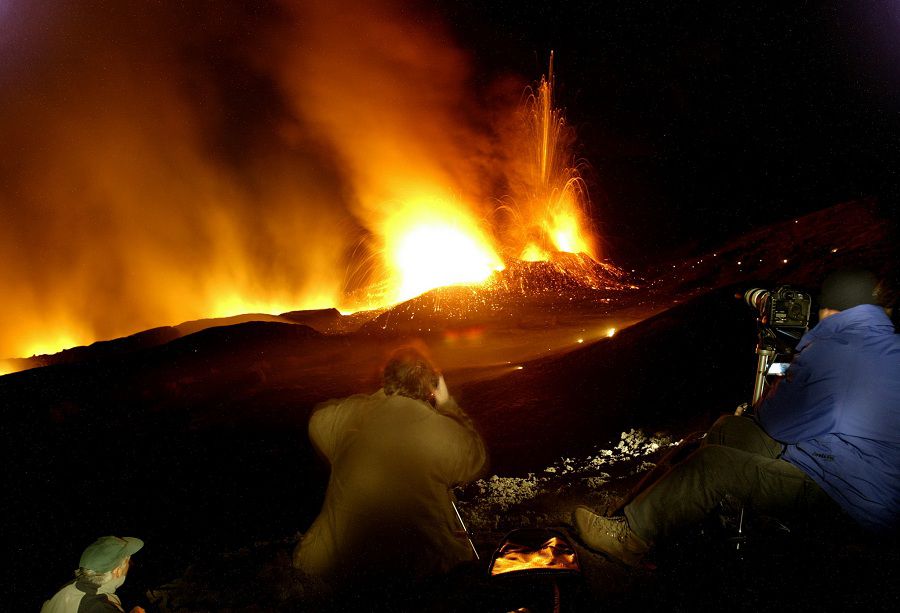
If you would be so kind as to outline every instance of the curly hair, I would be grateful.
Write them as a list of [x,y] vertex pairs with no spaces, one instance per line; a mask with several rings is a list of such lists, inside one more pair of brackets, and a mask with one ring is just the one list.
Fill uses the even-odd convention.
[[383,372],[383,382],[386,395],[399,395],[428,402],[432,399],[434,390],[437,387],[440,375],[434,365],[417,349],[410,347],[403,347],[393,352],[388,360]]
[[125,567],[130,560],[130,556],[122,560],[117,567],[109,571],[103,572],[96,571],[82,567],[75,570],[75,575],[76,579],[99,587],[110,581],[114,578],[114,573],[116,569]]

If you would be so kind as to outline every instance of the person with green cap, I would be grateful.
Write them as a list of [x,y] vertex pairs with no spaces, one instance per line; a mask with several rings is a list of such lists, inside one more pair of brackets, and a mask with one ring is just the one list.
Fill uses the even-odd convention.
[[[115,595],[115,590],[123,584],[129,568],[131,556],[142,548],[144,544],[141,539],[129,537],[105,536],[98,539],[84,550],[79,562],[79,567],[75,572],[75,579],[64,586],[50,599],[46,601],[41,609],[41,613],[123,613],[124,609],[118,596]],[[130,613],[144,613],[144,609],[138,606],[131,609]]]

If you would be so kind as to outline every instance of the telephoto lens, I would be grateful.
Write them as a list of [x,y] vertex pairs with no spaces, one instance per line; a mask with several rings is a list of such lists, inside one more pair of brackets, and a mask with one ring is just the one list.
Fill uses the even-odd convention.
[[770,294],[769,290],[758,288],[751,288],[744,293],[744,300],[749,306],[762,312],[766,302]]

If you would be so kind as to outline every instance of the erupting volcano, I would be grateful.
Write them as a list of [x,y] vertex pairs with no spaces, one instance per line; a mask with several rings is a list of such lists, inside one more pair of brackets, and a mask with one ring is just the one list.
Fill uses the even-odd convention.
[[[498,296],[515,285],[518,292],[558,290],[574,279],[577,287],[608,289],[617,285],[623,273],[607,262],[600,263],[589,214],[590,200],[574,154],[575,133],[554,103],[553,53],[548,70],[518,109],[508,110],[505,129],[499,137],[504,153],[488,161],[495,176],[490,182],[506,191],[501,197],[474,186],[489,182],[467,163],[465,171],[447,172],[460,162],[458,152],[439,141],[428,142],[434,115],[446,114],[440,107],[418,111],[427,119],[418,131],[392,114],[367,113],[357,92],[344,104],[332,104],[335,95],[346,95],[350,73],[301,82],[312,94],[296,97],[304,114],[320,114],[351,177],[358,204],[352,214],[358,229],[326,213],[327,203],[292,211],[284,207],[270,220],[247,223],[217,205],[198,207],[213,251],[202,255],[194,246],[198,284],[192,284],[182,270],[166,275],[175,255],[161,252],[163,238],[182,250],[188,237],[167,236],[152,228],[140,233],[128,250],[102,249],[94,256],[104,264],[99,268],[81,268],[54,291],[56,298],[23,316],[24,327],[0,335],[0,356],[40,355],[176,321],[333,307],[345,312],[382,309],[440,287],[463,285],[477,287],[482,303],[501,300]],[[136,282],[110,286],[103,270],[125,266]],[[98,285],[119,300],[115,317],[103,316],[106,298],[96,293]],[[117,199],[138,204],[146,195],[125,192],[104,197],[118,208]],[[53,296],[36,276],[30,297]],[[283,185],[272,194],[293,201],[302,197]],[[362,132],[346,133],[347,116],[354,116]],[[97,249],[92,243],[73,244],[74,253]],[[361,236],[352,250],[347,248],[348,230]],[[323,64],[343,66],[339,52]],[[342,259],[341,248],[347,253],[343,275],[335,264]],[[389,85],[399,77],[392,71],[381,74]],[[458,70],[456,58],[449,57],[447,72]],[[436,91],[443,86],[439,74],[429,86]],[[381,86],[372,88],[371,97],[385,96]],[[124,244],[133,228],[112,242]],[[88,310],[83,302],[98,302],[99,310]],[[22,363],[5,365],[4,372],[16,371]],[[14,305],[23,314],[29,303]],[[444,116],[436,124],[448,125]]]
[[[591,229],[588,191],[574,157],[575,131],[567,125],[562,111],[554,106],[553,54],[551,53],[548,75],[541,78],[535,92],[530,92],[522,109],[517,112],[517,128],[509,145],[516,152],[505,170],[509,193],[499,200],[504,203],[494,210],[493,227],[485,229],[476,221],[468,208],[426,199],[401,204],[399,213],[390,215],[384,226],[389,278],[365,290],[369,306],[384,306],[411,298],[438,287],[461,284],[468,285],[485,283],[492,274],[518,262],[547,262],[564,274],[582,272],[597,266],[596,238]],[[558,257],[559,254],[576,254],[575,258]],[[616,277],[621,272],[606,264]],[[498,254],[505,254],[505,262]]]

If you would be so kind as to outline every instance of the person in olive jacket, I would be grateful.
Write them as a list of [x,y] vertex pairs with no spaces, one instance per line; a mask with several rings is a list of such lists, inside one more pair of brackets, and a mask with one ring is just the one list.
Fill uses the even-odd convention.
[[331,474],[321,511],[294,551],[293,566],[326,581],[340,579],[374,579],[389,575],[393,581],[412,580],[440,574],[474,557],[473,549],[452,505],[450,487],[477,478],[486,466],[486,449],[470,418],[462,411],[448,392],[444,379],[431,362],[416,349],[404,348],[394,352],[383,371],[383,388],[370,395],[358,395],[319,404],[309,420],[309,436],[314,446],[330,463]]

